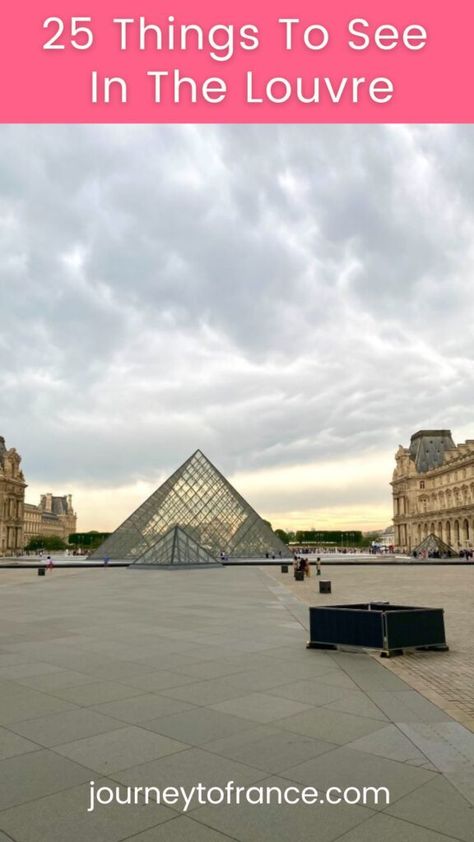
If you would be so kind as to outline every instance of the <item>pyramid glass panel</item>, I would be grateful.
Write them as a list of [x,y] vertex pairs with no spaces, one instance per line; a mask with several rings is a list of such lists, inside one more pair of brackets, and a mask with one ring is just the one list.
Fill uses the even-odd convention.
[[136,561],[132,562],[132,566],[171,566],[211,565],[221,566],[218,562],[186,532],[179,527],[173,527]]
[[174,527],[179,527],[202,548],[216,559],[223,553],[229,557],[260,558],[268,554],[277,557],[289,557],[288,548],[204,455],[199,449],[141,505],[93,554],[91,558],[101,558],[107,555],[110,559],[135,560],[142,558]]

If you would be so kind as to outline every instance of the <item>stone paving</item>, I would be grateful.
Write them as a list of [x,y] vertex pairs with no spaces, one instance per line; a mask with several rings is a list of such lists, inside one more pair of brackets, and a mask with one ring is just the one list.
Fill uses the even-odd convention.
[[[305,650],[307,606],[285,585],[263,568],[161,571],[111,569],[56,571],[39,578],[31,571],[0,571],[0,842],[225,842],[297,842],[311,838],[323,842],[440,842],[473,840],[473,749],[471,733],[370,656]],[[101,806],[88,813],[90,781],[106,786],[159,786],[225,785],[229,779],[242,786],[380,786],[391,789],[390,805],[194,806],[185,814],[179,802],[173,807],[149,804]]]
[[332,580],[332,595],[319,595],[317,576],[312,576],[303,583],[295,582],[292,575],[281,574],[279,568],[267,568],[280,583],[284,584],[306,604],[335,604],[342,602],[377,600],[444,608],[447,640],[450,647],[450,652],[412,652],[383,662],[384,666],[391,670],[465,726],[474,731],[474,566],[446,567],[442,566],[382,567],[342,567],[323,565],[321,578]]

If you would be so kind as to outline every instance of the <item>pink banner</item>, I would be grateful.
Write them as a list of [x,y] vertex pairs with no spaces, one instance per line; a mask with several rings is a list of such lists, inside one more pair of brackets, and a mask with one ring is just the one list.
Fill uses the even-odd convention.
[[0,120],[5,123],[104,122],[123,123],[309,123],[474,122],[472,39],[474,35],[474,4],[462,0],[448,7],[430,0],[321,0],[279,0],[272,4],[242,1],[224,4],[209,0],[198,5],[190,0],[55,0],[19,0],[3,5],[0,33]]

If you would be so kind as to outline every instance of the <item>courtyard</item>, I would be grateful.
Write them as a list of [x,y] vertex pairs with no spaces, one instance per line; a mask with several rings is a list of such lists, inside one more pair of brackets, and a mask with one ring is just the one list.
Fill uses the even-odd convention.
[[[457,716],[419,691],[400,672],[404,662],[419,664],[413,671],[440,675],[452,668],[460,677],[471,660],[472,567],[323,567],[323,578],[332,578],[333,594],[320,597],[315,576],[300,585],[276,568],[226,568],[198,570],[57,569],[41,578],[32,570],[0,570],[0,842],[225,842],[284,842],[311,839],[347,842],[442,842],[451,839],[472,841],[474,790],[474,735]],[[446,610],[446,629],[451,652],[406,656],[387,665],[370,655],[306,650],[308,604],[336,603],[364,598],[443,606]],[[181,804],[100,805],[88,813],[90,781],[97,787],[223,786],[230,780],[241,786],[349,787],[384,786],[390,791],[390,804],[194,805],[185,813]],[[466,687],[473,672],[463,674]]]

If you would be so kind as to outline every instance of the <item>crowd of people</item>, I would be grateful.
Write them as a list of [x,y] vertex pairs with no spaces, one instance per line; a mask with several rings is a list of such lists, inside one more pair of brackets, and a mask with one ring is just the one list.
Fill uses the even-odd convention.
[[336,555],[341,554],[345,555],[350,554],[352,555],[357,554],[393,554],[395,549],[393,545],[381,545],[377,544],[366,547],[346,547],[326,546],[322,547],[306,546],[297,546],[291,545],[291,549],[295,554],[304,555],[317,553],[327,555],[332,554]]
[[[304,558],[295,554],[293,558],[293,570],[295,578],[300,578],[295,574],[301,574],[305,577],[309,577],[311,574],[311,566],[310,562],[308,558]],[[315,565],[316,570],[316,574],[318,577],[321,573],[321,561],[318,555]]]

